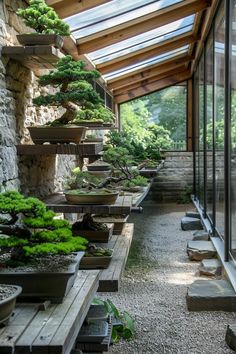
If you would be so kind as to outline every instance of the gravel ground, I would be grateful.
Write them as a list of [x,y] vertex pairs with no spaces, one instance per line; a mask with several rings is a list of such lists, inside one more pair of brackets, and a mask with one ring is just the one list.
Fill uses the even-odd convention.
[[133,215],[129,221],[135,223],[135,232],[131,249],[121,287],[119,293],[107,293],[101,294],[103,298],[110,298],[121,310],[126,310],[135,318],[137,331],[135,339],[131,342],[122,341],[112,347],[109,353],[114,354],[178,354],[229,354],[235,352],[228,348],[224,340],[227,324],[236,322],[236,313],[214,312],[188,312],[185,298],[188,285],[198,278],[197,273],[198,263],[190,262],[186,255],[186,242],[192,238],[192,232],[183,232],[180,227],[180,221],[186,210],[193,210],[192,205],[161,204],[163,205],[145,205],[144,213]]

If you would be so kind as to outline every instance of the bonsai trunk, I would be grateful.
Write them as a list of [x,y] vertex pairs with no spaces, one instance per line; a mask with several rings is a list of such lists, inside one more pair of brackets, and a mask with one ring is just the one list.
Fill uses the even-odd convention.
[[74,120],[75,119],[77,115],[78,109],[77,105],[71,102],[67,102],[62,104],[62,107],[66,109],[66,111],[60,118],[56,119],[53,123],[65,124],[65,125],[69,123],[69,122]]

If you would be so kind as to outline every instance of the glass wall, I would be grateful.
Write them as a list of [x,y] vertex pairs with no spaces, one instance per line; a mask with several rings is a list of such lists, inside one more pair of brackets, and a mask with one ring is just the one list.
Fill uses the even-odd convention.
[[198,158],[199,158],[198,164],[199,172],[199,199],[200,205],[203,210],[204,206],[204,56],[202,56],[200,60],[199,67],[199,83],[198,87],[199,91],[198,96],[198,104],[199,108],[198,115],[198,122],[199,142],[198,146],[199,150]]

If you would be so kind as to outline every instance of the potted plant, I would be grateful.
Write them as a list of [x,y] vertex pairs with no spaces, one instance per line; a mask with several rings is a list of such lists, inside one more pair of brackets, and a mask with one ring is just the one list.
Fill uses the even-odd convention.
[[63,44],[63,39],[61,36],[70,36],[70,30],[69,25],[60,19],[54,9],[46,4],[44,0],[29,0],[29,6],[25,9],[19,9],[16,14],[23,18],[25,24],[36,31],[36,33],[33,33],[17,35],[18,41],[22,44],[27,46],[36,45],[53,45],[58,48],[62,48]]
[[40,86],[51,86],[60,90],[52,94],[41,95],[34,99],[33,98],[33,103],[38,106],[53,106],[65,108],[65,113],[60,117],[44,126],[38,127],[28,127],[31,137],[34,143],[42,143],[46,142],[57,143],[66,143],[70,142],[79,143],[84,137],[86,127],[81,127],[78,123],[77,116],[80,109],[85,105],[90,105],[91,108],[99,104],[101,100],[99,96],[95,91],[89,82],[98,77],[99,73],[95,70],[86,70],[85,67],[86,64],[82,61],[74,61],[71,56],[64,56],[57,64],[56,69],[47,74],[40,77],[39,82]]
[[90,214],[85,214],[82,219],[81,221],[76,221],[72,226],[72,231],[73,235],[77,236],[78,235],[84,237],[91,242],[104,242],[102,243],[108,242],[108,241],[112,235],[113,229],[113,224],[99,223],[94,221],[92,215]]
[[104,105],[100,104],[96,106],[92,107],[90,103],[85,103],[82,107],[81,105],[81,110],[78,112],[76,120],[78,124],[83,125],[90,127],[95,127],[110,126],[114,125],[115,118],[113,113],[107,108]]
[[72,236],[71,226],[68,221],[63,219],[55,219],[56,214],[46,208],[45,204],[36,198],[26,198],[18,192],[12,191],[0,194],[0,208],[1,212],[0,235],[0,244],[1,252],[0,283],[7,284],[15,284],[23,287],[22,297],[35,297],[41,299],[49,299],[55,302],[61,302],[73,284],[79,266],[79,262],[88,243],[85,238]]
[[97,247],[96,245],[92,244],[90,244],[87,249],[80,263],[80,269],[103,269],[108,268],[112,258],[113,250],[108,248]]
[[0,284],[0,324],[6,324],[6,323],[11,315],[11,314],[15,307],[16,299],[20,294],[22,292],[22,288],[20,286],[12,285]]

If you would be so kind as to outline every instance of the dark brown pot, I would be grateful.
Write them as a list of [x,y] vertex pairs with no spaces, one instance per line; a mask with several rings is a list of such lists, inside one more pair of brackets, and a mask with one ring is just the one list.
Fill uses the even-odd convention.
[[73,285],[79,268],[79,264],[85,252],[77,252],[77,253],[73,261],[69,266],[67,271],[57,272],[34,272],[30,271],[20,272],[8,271],[0,272],[0,283],[5,284],[15,284],[22,287],[23,291],[20,295],[20,298],[43,300],[49,300],[54,303],[61,303]]
[[63,38],[60,36],[56,34],[44,34],[30,33],[28,34],[23,34],[17,35],[17,38],[20,44],[21,44],[24,46],[45,45],[49,45],[54,46],[60,49],[63,47]]
[[82,121],[78,121],[78,123],[80,126],[93,127],[101,127],[101,128],[103,127],[103,123],[100,121],[84,121],[80,120]]
[[0,323],[5,323],[9,318],[13,310],[14,310],[17,296],[19,296],[22,291],[22,288],[19,286],[8,284],[1,284],[2,286],[6,286],[10,285],[15,288],[15,292],[12,295],[5,299],[1,301],[0,302]]
[[59,127],[61,126],[56,127],[45,126],[41,127],[28,127],[28,129],[30,133],[32,141],[36,144],[42,144],[47,142],[50,143],[69,143],[71,142],[76,143],[80,143],[82,139],[83,140],[85,136],[86,129],[85,127],[77,126],[68,126]]
[[82,269],[107,269],[112,259],[112,256],[94,256],[92,257],[83,257],[80,263],[80,264],[79,268]]
[[107,231],[102,231],[84,230],[80,230],[72,229],[73,235],[76,236],[81,236],[85,238],[89,241],[91,242],[104,243],[108,242],[112,235],[113,231],[113,224],[110,224]]

